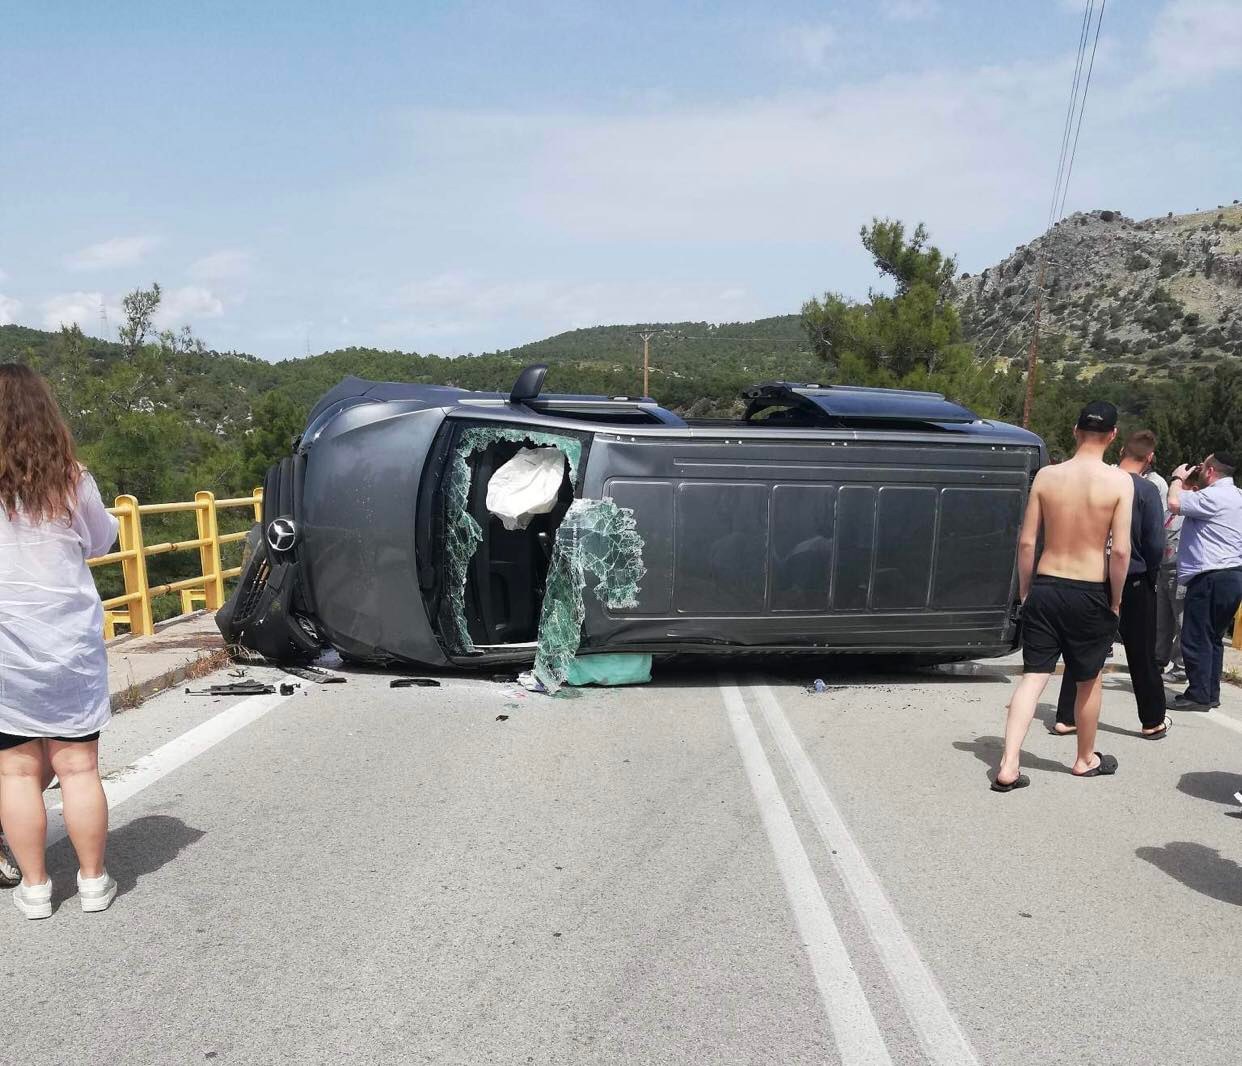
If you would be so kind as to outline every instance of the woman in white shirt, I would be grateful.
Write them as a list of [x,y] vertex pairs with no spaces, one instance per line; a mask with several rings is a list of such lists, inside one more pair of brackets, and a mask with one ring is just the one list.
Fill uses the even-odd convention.
[[0,364],[0,820],[23,877],[12,898],[28,919],[51,916],[51,885],[45,865],[46,814],[42,793],[51,772],[59,777],[66,827],[79,861],[78,888],[83,911],[102,911],[112,903],[117,887],[104,868],[108,813],[97,765],[98,735],[110,718],[106,655],[102,637],[102,606],[85,559],[108,551],[116,538],[117,522],[105,509],[93,479],[76,460],[72,438],[47,383],[28,366]]

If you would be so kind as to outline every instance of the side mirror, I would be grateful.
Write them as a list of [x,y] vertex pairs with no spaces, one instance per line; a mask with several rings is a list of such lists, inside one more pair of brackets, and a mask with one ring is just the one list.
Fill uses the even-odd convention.
[[521,371],[512,388],[509,398],[509,403],[523,403],[535,399],[540,395],[548,370],[547,364],[537,364],[527,367]]

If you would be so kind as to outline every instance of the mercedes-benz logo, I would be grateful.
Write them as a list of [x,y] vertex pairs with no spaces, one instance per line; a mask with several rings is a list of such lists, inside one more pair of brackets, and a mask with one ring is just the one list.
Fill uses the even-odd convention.
[[275,552],[286,552],[293,548],[298,539],[299,531],[293,519],[288,517],[280,517],[273,520],[267,528],[267,541],[270,548]]

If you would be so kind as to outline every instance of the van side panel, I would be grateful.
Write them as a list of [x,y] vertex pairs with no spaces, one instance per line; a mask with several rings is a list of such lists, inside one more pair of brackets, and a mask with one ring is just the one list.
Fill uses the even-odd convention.
[[955,440],[765,439],[761,434],[725,440],[677,436],[659,438],[597,433],[587,468],[583,495],[610,497],[634,511],[647,569],[636,609],[607,612],[588,596],[583,647],[736,647],[857,651],[905,650],[977,655],[1000,654],[1012,647],[1018,532],[1029,483],[1040,462],[1039,448]]

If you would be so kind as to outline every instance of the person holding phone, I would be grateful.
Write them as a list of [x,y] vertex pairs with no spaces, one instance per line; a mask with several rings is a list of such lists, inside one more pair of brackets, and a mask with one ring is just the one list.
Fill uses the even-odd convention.
[[[1242,601],[1242,494],[1233,481],[1237,461],[1232,454],[1217,450],[1197,467],[1182,465],[1172,474],[1168,503],[1169,510],[1184,517],[1178,552],[1178,582],[1186,587],[1183,609],[1181,648],[1188,684],[1187,690],[1173,701],[1179,709],[1204,710],[1219,706],[1224,637]],[[1196,492],[1182,492],[1185,481],[1194,476],[1202,487]]]
[[117,520],[105,509],[94,480],[76,458],[72,437],[46,381],[24,364],[0,364],[0,821],[22,877],[12,894],[17,909],[30,919],[51,917],[51,886],[45,863],[46,812],[42,794],[52,773],[59,777],[66,829],[79,861],[78,886],[81,906],[85,912],[106,910],[116,895],[116,885],[104,868],[108,815],[107,801],[98,774],[98,738],[111,713],[102,625],[102,605],[86,560],[109,550],[117,535]]

